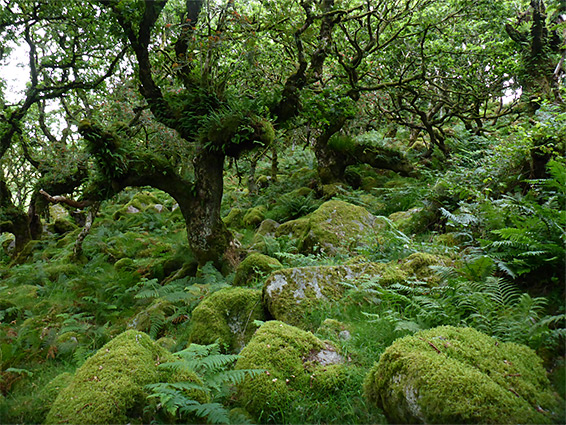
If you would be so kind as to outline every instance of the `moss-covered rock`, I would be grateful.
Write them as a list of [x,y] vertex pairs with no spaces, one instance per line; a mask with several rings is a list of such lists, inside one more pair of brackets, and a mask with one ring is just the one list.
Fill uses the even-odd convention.
[[211,344],[217,340],[226,347],[228,352],[239,352],[249,340],[257,328],[253,321],[266,319],[261,301],[261,291],[248,288],[226,288],[212,294],[203,300],[193,311],[189,336],[189,341],[201,344]]
[[338,200],[331,200],[323,204],[315,211],[308,216],[309,226],[299,245],[300,251],[305,253],[322,252],[332,255],[344,250],[350,250],[364,243],[364,237],[369,233],[373,232],[382,227],[382,223],[364,208]]
[[74,223],[67,219],[61,218],[57,218],[52,224],[49,229],[54,233],[61,235],[71,232],[77,229],[77,227]]
[[230,209],[229,213],[222,219],[228,228],[236,229],[242,227],[243,222],[244,212],[239,208],[234,208]]
[[143,211],[150,207],[153,208],[156,204],[160,204],[160,200],[151,193],[147,191],[142,191],[135,194],[130,201],[117,211],[113,215],[113,219],[117,220],[130,214],[131,214]]
[[421,281],[427,282],[430,284],[436,284],[440,282],[439,278],[435,273],[431,266],[449,266],[452,262],[448,257],[418,252],[419,253],[414,253],[400,261],[399,267],[406,271],[409,276],[412,276]]
[[69,218],[69,213],[65,207],[64,207],[60,204],[50,204],[49,207],[49,216],[52,221],[54,221],[58,219],[64,219]]
[[169,301],[161,299],[156,299],[146,308],[135,315],[133,319],[128,323],[128,327],[140,331],[149,333],[153,337],[157,337],[159,332],[165,324],[167,318],[174,313],[175,308]]
[[309,226],[309,220],[308,216],[293,220],[290,220],[286,222],[281,224],[277,229],[275,233],[276,237],[286,236],[290,238],[300,239],[305,235],[308,230]]
[[513,423],[549,423],[556,419],[558,402],[557,397],[551,391],[541,359],[528,347],[511,343],[502,343],[471,328],[440,327],[418,333],[398,340],[386,350],[367,376],[364,386],[365,395],[369,401],[381,406],[392,423],[434,423],[438,424],[455,423],[486,423],[490,424]]
[[345,367],[343,358],[337,352],[335,348],[317,338],[313,334],[288,325],[278,321],[269,321],[261,326],[248,344],[242,351],[236,365],[236,369],[265,369],[266,372],[253,378],[249,378],[239,386],[237,398],[247,411],[251,413],[257,419],[260,415],[266,419],[272,413],[285,409],[293,397],[299,397],[299,391],[311,391],[315,387],[322,386],[326,388],[335,384],[332,391],[340,391],[340,380],[333,377],[342,375],[342,371]]
[[344,295],[345,287],[341,282],[354,281],[363,276],[378,278],[384,285],[404,280],[407,276],[405,272],[394,265],[382,263],[361,263],[352,265],[332,266],[318,266],[284,269],[273,272],[266,281],[263,288],[263,301],[270,314],[276,319],[292,325],[311,330],[318,324],[310,322],[309,314],[318,307],[322,306],[325,302],[338,300]]
[[[186,374],[173,376],[173,372],[157,368],[160,363],[173,361],[176,357],[158,345],[142,332],[130,330],[121,334],[105,345],[78,369],[69,385],[60,392],[46,418],[46,423],[117,424],[134,421],[141,422],[147,395],[146,385],[159,382],[188,381],[199,382],[197,376]],[[203,402],[207,400],[204,394],[196,392],[192,396]]]
[[233,284],[236,286],[253,286],[254,283],[263,277],[268,276],[272,272],[283,267],[281,263],[277,259],[255,252],[247,256],[237,267]]
[[265,206],[261,205],[256,207],[250,208],[245,214],[242,220],[244,226],[252,228],[256,228],[265,218],[265,213],[267,209]]
[[137,266],[136,265],[133,259],[126,257],[127,258],[122,258],[115,262],[114,265],[115,270],[120,271],[122,270],[127,271],[131,271],[135,270]]
[[279,226],[279,223],[271,219],[264,219],[261,223],[254,235],[251,244],[250,249],[257,252],[264,253],[268,251],[268,241],[274,238],[276,230]]
[[437,216],[433,210],[428,208],[418,207],[417,208],[413,208],[406,211],[401,211],[393,213],[389,216],[389,219],[394,222],[399,230],[404,233],[409,235],[426,231],[430,224],[436,220]]
[[38,396],[38,404],[37,408],[41,409],[43,417],[47,414],[57,397],[60,392],[70,384],[72,380],[74,375],[68,372],[65,372],[58,375],[49,382],[39,391]]

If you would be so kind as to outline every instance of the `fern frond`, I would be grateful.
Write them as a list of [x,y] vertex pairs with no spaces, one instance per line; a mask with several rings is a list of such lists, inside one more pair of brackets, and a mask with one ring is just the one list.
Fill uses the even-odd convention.
[[206,418],[208,422],[215,424],[226,424],[230,423],[229,412],[221,403],[206,403],[202,404],[193,400],[189,400],[192,401],[187,403],[179,409],[179,414],[185,415],[193,413],[202,418]]

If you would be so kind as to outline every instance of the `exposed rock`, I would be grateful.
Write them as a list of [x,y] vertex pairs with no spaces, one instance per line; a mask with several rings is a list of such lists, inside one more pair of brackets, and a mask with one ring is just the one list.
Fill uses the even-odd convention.
[[385,285],[390,283],[404,280],[407,276],[405,272],[394,265],[382,263],[361,263],[357,264],[338,266],[319,266],[284,269],[273,272],[265,282],[263,290],[263,301],[270,314],[276,319],[302,328],[311,329],[311,325],[308,320],[309,313],[315,308],[321,306],[324,302],[340,300],[345,291],[345,286],[341,282],[351,281],[363,276],[370,276],[378,279]]
[[552,423],[558,413],[558,400],[552,391],[540,358],[528,347],[512,343],[502,343],[471,328],[439,327],[397,340],[382,355],[367,377],[364,388],[367,399],[382,408],[392,423],[498,423]]

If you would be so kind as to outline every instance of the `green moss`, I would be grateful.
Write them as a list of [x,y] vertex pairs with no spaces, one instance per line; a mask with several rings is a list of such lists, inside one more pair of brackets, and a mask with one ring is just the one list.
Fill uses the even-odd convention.
[[261,222],[261,223],[254,236],[254,240],[256,240],[256,237],[262,237],[270,235],[274,235],[276,231],[279,226],[279,223],[271,219],[266,219]]
[[424,253],[414,253],[400,262],[400,267],[407,272],[409,276],[413,276],[422,281],[426,281],[432,284],[436,284],[440,281],[431,266],[447,266],[451,264],[451,260],[445,256],[441,256]]
[[265,282],[263,290],[263,303],[273,317],[286,323],[306,329],[314,330],[320,323],[312,323],[310,315],[315,310],[322,307],[326,303],[341,299],[346,289],[342,282],[353,281],[364,276],[371,276],[379,278],[381,283],[386,284],[400,281],[406,278],[406,273],[393,266],[381,263],[363,263],[354,265],[332,266],[319,266],[284,269],[273,272]]
[[240,208],[232,208],[226,217],[222,218],[227,227],[235,229],[238,228],[242,227],[244,213],[243,212]]
[[51,230],[55,233],[62,235],[73,231],[77,229],[77,226],[69,220],[62,218],[57,218],[53,223],[51,227]]
[[265,217],[265,213],[267,209],[265,206],[262,205],[249,209],[245,214],[242,220],[243,224],[248,227],[255,228],[263,221]]
[[24,247],[21,252],[18,253],[13,262],[16,265],[25,263],[32,255],[36,250],[40,249],[42,245],[40,240],[30,240]]
[[131,200],[121,208],[113,214],[113,219],[117,220],[135,212],[140,212],[145,210],[148,208],[160,203],[159,199],[149,192],[143,191],[135,194]]
[[134,316],[134,318],[129,322],[128,327],[144,332],[149,333],[152,337],[156,338],[161,330],[164,326],[167,318],[174,313],[175,307],[168,301],[161,299],[156,299],[146,308]]
[[393,213],[389,216],[389,219],[394,222],[399,230],[404,233],[410,235],[423,232],[428,228],[428,226],[436,220],[436,214],[431,209],[419,207],[417,208],[413,208],[406,211],[401,211]]
[[231,352],[238,352],[249,340],[257,328],[253,321],[257,320],[264,321],[265,317],[261,300],[261,291],[247,288],[226,288],[212,294],[202,301],[194,310],[192,315],[189,341],[204,345],[214,343],[217,339]]
[[364,208],[338,200],[332,200],[325,203],[308,216],[309,222],[309,229],[299,245],[299,250],[304,253],[323,252],[329,255],[333,255],[339,252],[351,250],[363,244],[363,236],[373,231],[381,225],[377,218],[371,214]]
[[58,375],[53,379],[46,385],[40,391],[38,395],[39,408],[43,411],[43,415],[47,414],[57,397],[60,392],[70,384],[74,376],[73,373],[65,372]]
[[284,223],[280,225],[277,229],[275,233],[276,237],[286,236],[297,239],[301,238],[305,235],[308,230],[309,226],[309,220],[306,216],[295,220],[291,220]]
[[[301,391],[312,391],[311,387],[331,364],[335,363],[341,359],[333,349],[310,333],[277,321],[270,321],[261,326],[248,344],[242,351],[236,365],[236,369],[265,369],[266,373],[248,379],[239,386],[237,398],[244,408],[257,418],[264,420],[274,413],[278,413],[286,408],[294,398],[301,397]],[[340,375],[336,368],[331,368],[326,377],[321,381],[321,385],[328,388],[328,383],[334,379],[330,375]],[[320,361],[324,358],[336,360],[333,362]]]
[[[44,423],[116,424],[120,423],[141,422],[147,395],[145,386],[152,383],[182,380],[198,381],[195,375],[173,376],[172,372],[157,368],[160,363],[173,361],[175,357],[150,339],[147,335],[138,331],[130,330],[121,334],[105,345],[79,368],[69,385],[59,393]],[[199,397],[204,402],[206,397],[195,393],[194,397]]]
[[122,258],[120,259],[114,263],[114,267],[117,271],[122,270],[133,271],[136,267],[134,260],[130,258]]
[[52,281],[56,281],[59,277],[63,275],[69,277],[78,275],[82,272],[82,268],[75,264],[67,263],[56,263],[54,264],[48,264],[44,266],[44,270],[48,278]]
[[551,390],[540,358],[528,347],[510,343],[501,343],[490,337],[470,328],[438,327],[398,340],[386,350],[367,376],[364,386],[366,398],[384,409],[391,422],[399,423],[551,423],[557,413],[558,400]]
[[233,284],[236,286],[252,286],[258,280],[274,271],[283,267],[281,263],[277,259],[258,253],[251,253],[237,266]]

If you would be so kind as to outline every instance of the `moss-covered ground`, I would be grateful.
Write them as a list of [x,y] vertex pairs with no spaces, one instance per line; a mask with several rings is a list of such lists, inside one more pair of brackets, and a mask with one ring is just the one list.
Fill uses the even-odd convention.
[[[0,423],[146,423],[155,419],[145,384],[172,381],[155,365],[172,359],[171,352],[183,350],[192,342],[207,344],[218,341],[225,352],[241,353],[237,368],[260,368],[268,371],[236,387],[223,388],[219,402],[258,423],[386,423],[399,419],[379,401],[389,389],[382,374],[401,366],[390,363],[378,370],[389,358],[415,355],[423,363],[437,361],[441,355],[428,342],[455,358],[453,367],[444,372],[439,365],[435,380],[462,370],[479,375],[471,391],[488,404],[478,421],[493,422],[497,416],[523,413],[515,392],[531,406],[529,385],[506,387],[512,374],[538,374],[537,389],[544,397],[565,396],[563,275],[539,275],[535,286],[536,270],[513,279],[499,266],[511,263],[511,259],[495,255],[479,242],[497,228],[498,219],[486,205],[475,208],[476,220],[465,221],[471,207],[456,207],[453,200],[467,201],[484,190],[480,186],[463,194],[459,178],[431,169],[423,178],[403,178],[391,172],[360,166],[350,169],[348,181],[334,187],[331,195],[316,183],[315,158],[306,150],[282,153],[276,182],[271,177],[271,164],[266,160],[259,161],[255,177],[263,182],[257,194],[248,193],[238,174],[247,172],[245,162],[226,172],[222,216],[237,239],[242,263],[232,272],[224,275],[210,264],[199,267],[188,248],[185,224],[174,200],[161,191],[128,189],[103,205],[83,246],[83,258],[72,262],[73,246],[81,227],[55,225],[56,217],[46,218],[47,232],[15,262],[10,253],[11,234],[0,234]],[[468,348],[489,343],[491,348],[472,360],[452,339],[435,343],[426,331],[444,325],[474,328],[482,334],[467,333]],[[421,401],[432,409],[427,422],[476,420],[476,416],[443,416],[442,394],[428,391]],[[340,273],[318,278],[318,283],[332,280],[332,285],[317,293],[312,271],[347,270],[343,267],[374,272]],[[266,299],[267,288],[279,277],[286,276],[286,297]],[[510,342],[520,344],[517,353],[503,358],[515,366],[490,365]],[[343,363],[319,365],[316,354],[328,349],[342,358]],[[441,178],[450,182],[441,194],[437,183]],[[543,418],[557,422],[565,420],[559,413]],[[480,381],[489,374],[498,387]],[[505,396],[510,400],[501,409],[495,405]],[[453,213],[452,219],[441,211],[440,205]],[[274,296],[284,292],[280,286],[272,290]],[[462,390],[456,397],[471,400]],[[532,410],[532,422],[540,419]]]

